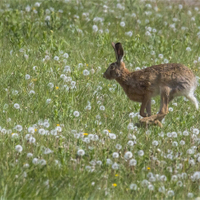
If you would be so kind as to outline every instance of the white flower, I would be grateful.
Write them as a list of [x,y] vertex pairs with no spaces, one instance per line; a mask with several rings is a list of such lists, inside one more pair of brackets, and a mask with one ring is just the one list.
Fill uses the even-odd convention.
[[16,144],[15,149],[17,152],[22,152],[23,148],[21,145],[17,145]]
[[40,159],[39,161],[38,159],[38,164],[42,165],[42,166],[46,165],[46,160],[42,159]]
[[29,158],[33,156],[33,154],[31,153],[27,153],[27,157]]
[[28,74],[26,74],[25,77],[26,80],[30,79],[30,75]]
[[30,138],[29,136],[28,142],[31,143],[35,143],[36,139],[35,138],[31,136]]
[[100,108],[100,110],[104,111],[105,110],[105,106],[101,105]]
[[152,143],[152,145],[157,146],[158,145],[158,141],[154,140]]
[[46,16],[45,19],[45,21],[50,21],[51,17],[50,16]]
[[38,133],[41,135],[45,135],[46,132],[45,129],[42,128],[38,130]]
[[174,196],[174,191],[173,190],[169,190],[167,193],[168,196],[170,197]]
[[32,163],[35,165],[37,165],[39,162],[38,158],[33,158]]
[[150,184],[149,186],[148,184],[148,188],[151,192],[152,191],[154,190],[154,186]]
[[69,57],[68,53],[64,53],[63,56],[64,58],[68,58]]
[[192,48],[188,47],[187,46],[186,51],[191,51],[191,49]]
[[163,59],[164,55],[163,57],[163,54],[159,54],[158,57],[161,59]]
[[121,21],[123,22],[120,22],[120,26],[123,27],[125,27],[125,22]]
[[106,164],[111,165],[113,163],[111,159],[107,159],[106,162]]
[[80,148],[77,152],[78,155],[81,156],[85,155],[85,151],[81,149]]
[[118,152],[114,152],[112,156],[114,157],[112,158],[119,158],[119,153]]
[[131,156],[133,155],[132,152],[128,151],[127,151],[124,156],[125,159],[127,160],[133,157]]
[[137,185],[135,184],[131,184],[130,186],[130,190],[137,190]]
[[80,113],[78,111],[74,111],[74,113],[73,113],[75,117],[79,117]]
[[151,36],[151,33],[148,31],[146,31],[145,34],[147,36]]
[[133,32],[131,31],[127,32],[125,32],[125,35],[129,36],[130,38],[133,34]]
[[98,26],[97,25],[93,25],[92,30],[93,28],[93,32],[97,32],[98,30]]
[[188,193],[187,196],[189,198],[193,198],[194,194],[193,196],[193,193]]
[[180,6],[178,6],[180,10],[184,7],[180,4],[178,5]]
[[21,125],[16,125],[14,129],[15,129],[20,132],[24,129],[23,128]]
[[193,132],[196,136],[197,135],[199,134],[199,129],[195,128],[194,127]]
[[139,150],[138,153],[139,156],[143,156],[144,155],[144,151],[143,150]]
[[20,109],[20,105],[17,103],[15,103],[14,106],[15,109]]
[[29,133],[33,134],[35,131],[34,127],[29,127],[28,130]]
[[171,112],[173,111],[173,108],[171,107],[170,106],[168,110]]
[[113,133],[109,133],[110,140],[111,139],[116,139],[116,135]]
[[46,102],[48,105],[51,101],[51,99],[47,99]]
[[134,159],[132,159],[129,161],[129,165],[132,166],[136,166],[137,165],[137,161]]
[[54,152],[50,149],[48,148],[45,148],[43,152],[43,154],[49,154]]
[[83,69],[83,74],[84,76],[88,76],[90,73],[86,68],[84,71]]
[[58,61],[60,59],[58,58],[60,57],[56,56],[55,55],[54,60]]
[[162,186],[160,187],[159,187],[158,191],[161,193],[165,193],[165,188],[166,187]]
[[181,140],[180,143],[180,145],[185,145],[185,141],[183,140]]
[[30,12],[31,8],[29,5],[27,6],[26,6],[25,10],[27,11],[25,12]]
[[115,148],[116,146],[116,149],[120,150],[122,147],[120,144],[116,144]]
[[40,4],[42,3],[36,2],[35,5],[35,7],[40,7]]
[[116,163],[115,162],[112,166],[112,169],[116,170],[119,169],[119,165]]
[[183,135],[186,136],[190,135],[189,134],[189,133],[186,129],[184,132],[183,130]]

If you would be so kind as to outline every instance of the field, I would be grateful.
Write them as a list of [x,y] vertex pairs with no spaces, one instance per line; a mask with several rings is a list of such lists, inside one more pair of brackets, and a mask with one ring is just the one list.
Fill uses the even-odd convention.
[[[0,83],[0,108],[1,112],[0,123],[0,195],[2,200],[7,199],[190,199],[200,199],[200,139],[199,135],[200,125],[200,113],[191,102],[183,97],[176,98],[169,106],[169,112],[162,122],[163,128],[151,125],[147,128],[134,126],[142,118],[139,114],[140,104],[129,100],[120,86],[115,80],[110,81],[103,78],[103,74],[109,65],[117,60],[110,42],[121,42],[125,51],[124,61],[128,69],[132,71],[162,63],[181,63],[189,67],[199,80],[200,72],[200,8],[193,5],[185,5],[152,1],[130,0],[79,0],[75,1],[65,0],[33,1],[27,0],[9,0],[0,2]],[[160,104],[160,97],[158,96],[152,100],[152,113],[157,114]],[[194,95],[200,100],[199,85]]]

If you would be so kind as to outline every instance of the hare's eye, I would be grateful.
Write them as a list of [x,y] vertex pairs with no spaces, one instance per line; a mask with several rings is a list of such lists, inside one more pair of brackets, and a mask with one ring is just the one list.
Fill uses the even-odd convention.
[[112,65],[110,67],[112,71],[114,68],[114,66]]

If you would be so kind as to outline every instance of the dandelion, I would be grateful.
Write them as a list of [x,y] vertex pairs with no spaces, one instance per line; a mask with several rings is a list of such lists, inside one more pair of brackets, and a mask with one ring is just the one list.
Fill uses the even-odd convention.
[[27,157],[29,158],[33,156],[33,154],[31,153],[27,153]]
[[46,102],[48,105],[51,101],[51,99],[47,99]]
[[112,186],[115,187],[118,185],[115,183],[113,183]]
[[183,130],[183,135],[186,136],[190,135],[189,134],[189,133],[186,129],[184,132]]
[[124,157],[127,161],[128,159],[132,158],[133,154],[131,153],[133,152],[127,151],[124,156]]
[[35,131],[34,127],[29,127],[28,130],[29,133],[33,134]]
[[134,184],[132,183],[129,188],[131,189],[129,190],[137,190],[137,184]]
[[122,148],[122,145],[118,144],[117,145],[116,143],[115,148],[119,150]]
[[111,159],[107,159],[106,162],[106,164],[111,165],[113,164],[111,163],[113,163]]
[[116,139],[116,135],[113,133],[109,133],[110,140],[111,139]]
[[173,111],[173,108],[171,107],[170,106],[168,110],[171,112]]
[[15,103],[14,106],[15,109],[20,109],[20,105],[17,103]]
[[170,197],[174,196],[174,191],[173,190],[169,190],[167,193],[168,196]]
[[139,156],[143,156],[144,155],[144,151],[143,150],[139,150],[138,153]]
[[105,106],[101,105],[100,108],[100,110],[104,111],[105,110]]
[[137,165],[137,161],[135,159],[131,159],[130,161],[129,159],[129,166],[136,166]]
[[157,146],[158,146],[158,141],[154,140],[152,143],[152,145]]
[[33,158],[32,163],[35,165],[37,165],[39,162],[38,158]]
[[187,196],[189,198],[193,198],[194,194],[193,196],[193,193],[188,193]]
[[97,32],[98,30],[98,26],[96,25],[94,25],[92,26],[93,32]]
[[192,48],[188,47],[187,46],[186,51],[191,51],[191,49]]
[[25,77],[26,80],[28,80],[32,77],[28,74],[26,74]]
[[199,129],[195,128],[194,127],[193,132],[196,136],[197,135],[199,134]]
[[161,193],[165,193],[165,188],[166,187],[162,186],[160,187],[159,187],[158,191]]
[[46,160],[42,159],[41,158],[38,162],[38,164],[42,165],[42,166],[46,165]]
[[123,27],[125,27],[125,22],[121,21],[123,22],[120,22],[120,26]]
[[23,148],[21,145],[17,145],[16,144],[15,149],[17,152],[22,152]]
[[54,152],[51,150],[52,149],[46,148],[43,150],[43,154],[49,154]]
[[86,68],[84,71],[83,69],[83,74],[84,76],[88,76],[90,73]]
[[76,117],[79,117],[80,113],[78,111],[74,111],[73,115]]
[[119,158],[119,153],[115,152],[114,152],[112,156],[114,157],[112,158]]
[[152,191],[154,190],[154,186],[150,184],[149,186],[148,184],[148,188],[151,192]]
[[59,57],[57,56],[55,56],[54,59],[55,61],[59,61]]
[[115,164],[112,164],[112,169],[116,170],[119,169],[119,165],[117,163],[113,163]]

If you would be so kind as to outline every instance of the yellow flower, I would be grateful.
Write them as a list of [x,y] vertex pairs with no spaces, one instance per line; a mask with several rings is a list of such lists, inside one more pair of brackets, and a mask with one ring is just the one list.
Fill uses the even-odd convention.
[[88,133],[84,133],[83,135],[88,135]]
[[115,183],[113,183],[112,186],[115,187],[118,185]]
[[147,170],[150,170],[150,167],[147,167]]
[[37,78],[33,79],[31,80],[33,81],[37,81]]
[[85,65],[88,66],[88,64]]
[[120,175],[116,174],[114,175],[117,177]]
[[112,131],[108,130],[109,133]]
[[60,124],[57,124],[57,126],[60,126]]
[[37,130],[38,129],[35,129],[35,133]]
[[59,89],[58,85],[57,87],[56,85],[56,90]]

